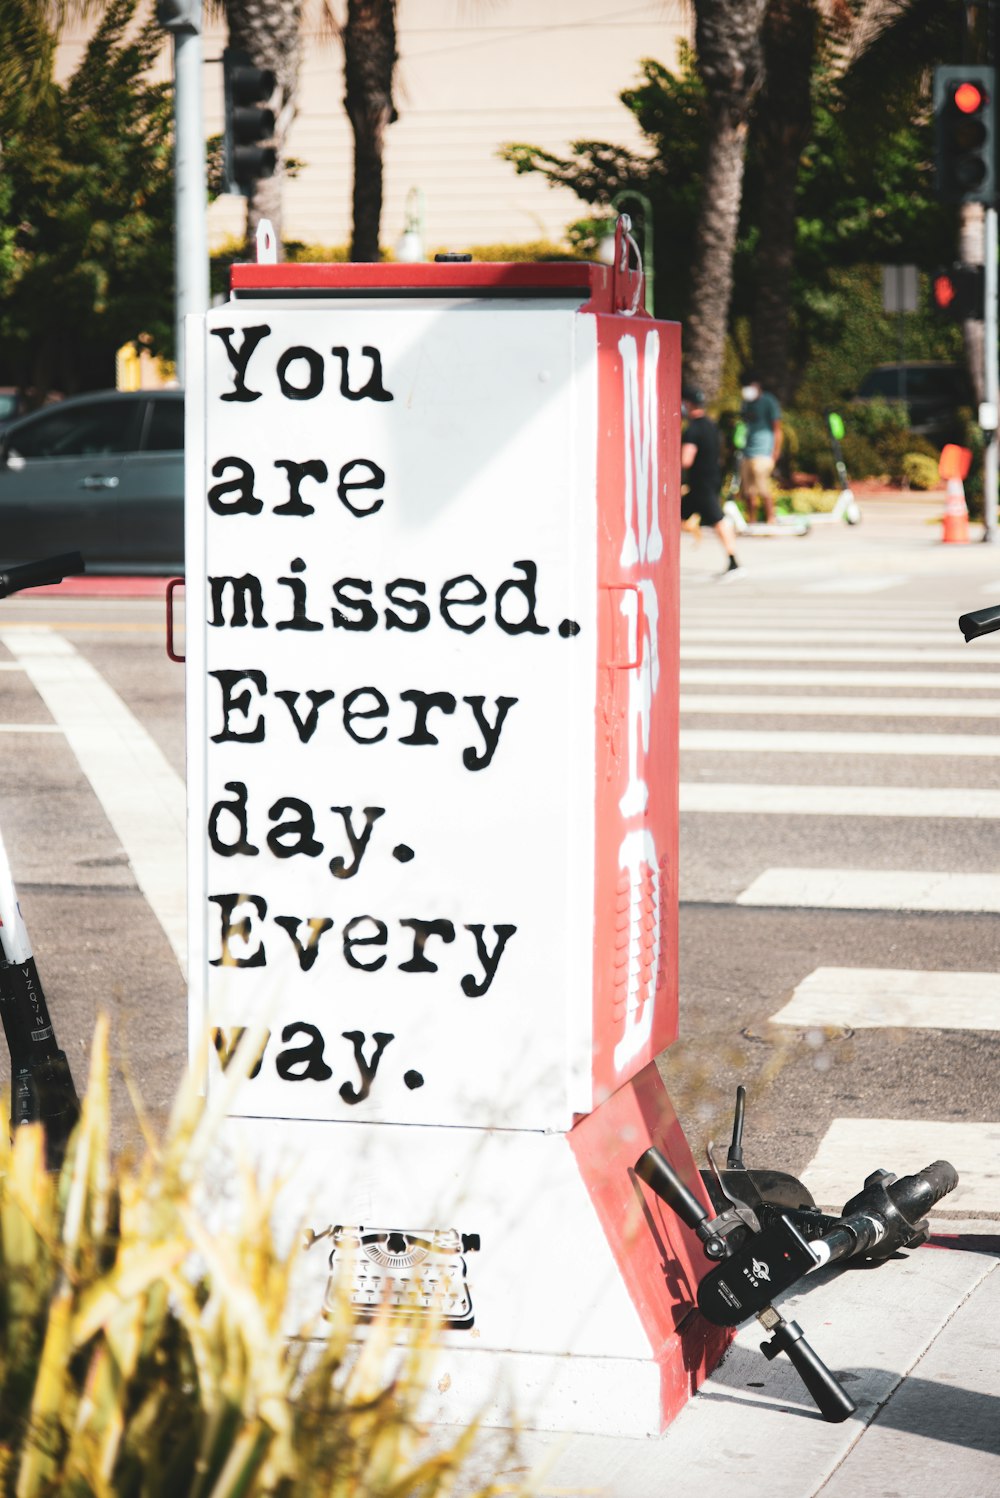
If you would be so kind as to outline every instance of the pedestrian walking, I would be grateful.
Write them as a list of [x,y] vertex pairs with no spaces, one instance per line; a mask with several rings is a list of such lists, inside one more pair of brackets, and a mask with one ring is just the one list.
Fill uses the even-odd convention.
[[749,521],[754,521],[758,500],[763,508],[763,519],[772,524],[775,518],[771,477],[781,452],[782,440],[781,408],[777,399],[763,388],[755,371],[747,371],[743,376],[741,418],[746,428],[746,439],[741,467],[740,497],[746,502]]
[[713,527],[727,556],[727,567],[721,576],[727,576],[739,568],[734,549],[733,527],[724,514],[720,504],[721,471],[720,464],[720,436],[718,426],[706,412],[704,392],[693,386],[685,386],[682,392],[682,413],[688,418],[682,435],[681,462],[686,489],[682,495],[681,516],[683,522],[698,516],[702,523]]

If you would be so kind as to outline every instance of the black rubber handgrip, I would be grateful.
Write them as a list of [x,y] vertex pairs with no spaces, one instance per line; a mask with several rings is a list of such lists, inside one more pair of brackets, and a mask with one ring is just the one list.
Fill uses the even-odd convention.
[[909,1221],[914,1222],[956,1188],[959,1178],[955,1167],[945,1160],[939,1160],[929,1165],[919,1172],[892,1183],[885,1189],[893,1203]]
[[763,1346],[762,1351],[772,1360],[780,1350],[786,1353],[818,1408],[824,1420],[830,1423],[841,1423],[855,1413],[857,1406],[830,1370],[810,1345],[796,1322],[788,1320],[774,1329],[771,1343]]
[[690,1228],[696,1231],[709,1215],[705,1207],[690,1190],[659,1150],[651,1146],[637,1160],[634,1168],[636,1173],[677,1215]]
[[27,563],[13,564],[0,571],[0,598],[34,587],[58,583],[69,575],[80,575],[86,571],[83,556],[77,551]]
[[967,643],[973,639],[1000,629],[1000,605],[995,605],[961,615],[958,621],[959,627]]

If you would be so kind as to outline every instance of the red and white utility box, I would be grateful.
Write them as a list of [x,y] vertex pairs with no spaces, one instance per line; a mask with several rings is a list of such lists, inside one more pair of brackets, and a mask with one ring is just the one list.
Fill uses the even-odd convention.
[[283,1186],[280,1211],[288,1236],[307,1225],[314,1243],[302,1260],[301,1310],[315,1316],[342,1264],[363,1317],[388,1293],[405,1319],[444,1310],[440,1419],[520,1420],[540,1427],[641,1434],[660,1430],[684,1402],[721,1344],[693,1311],[701,1248],[629,1173],[632,1162],[653,1141],[700,1191],[689,1151],[653,1062],[677,1034],[677,846],[679,329],[643,314],[638,276],[595,264],[236,265],[230,302],[191,322],[188,351],[187,522],[191,1044],[214,1032],[210,1089],[246,1027],[265,1026],[259,1065],[238,1095],[228,1130]]

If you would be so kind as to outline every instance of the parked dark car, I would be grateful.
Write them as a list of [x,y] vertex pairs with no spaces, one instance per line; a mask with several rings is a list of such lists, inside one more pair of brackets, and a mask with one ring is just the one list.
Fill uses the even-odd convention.
[[909,413],[909,426],[912,431],[936,442],[955,440],[961,435],[958,413],[961,408],[972,408],[974,399],[967,372],[961,364],[938,361],[915,361],[879,365],[870,371],[861,382],[852,403],[868,402],[874,400],[892,401],[905,399]]
[[167,574],[183,572],[183,455],[184,401],[180,389],[129,393],[110,391],[69,398],[10,424],[0,434],[0,557],[5,561],[26,560],[66,550],[81,550],[90,571],[112,573]]

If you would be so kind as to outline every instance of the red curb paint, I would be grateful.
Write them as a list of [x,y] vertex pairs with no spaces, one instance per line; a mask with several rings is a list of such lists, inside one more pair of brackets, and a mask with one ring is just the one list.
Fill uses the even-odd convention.
[[61,584],[33,588],[30,594],[34,597],[96,598],[101,597],[164,597],[169,578],[164,577],[85,576],[66,578]]

